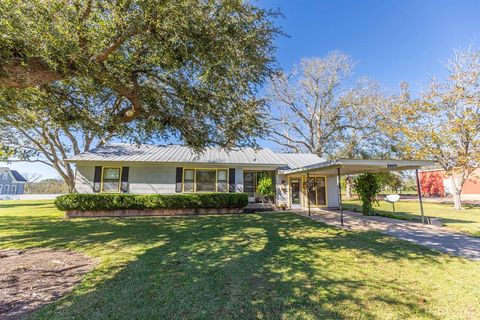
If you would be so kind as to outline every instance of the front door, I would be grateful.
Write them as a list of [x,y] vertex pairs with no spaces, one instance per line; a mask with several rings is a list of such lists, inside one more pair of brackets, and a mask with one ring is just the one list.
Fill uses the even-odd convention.
[[256,185],[255,176],[255,172],[244,172],[244,192],[247,193],[249,198],[249,202],[255,202],[255,183]]
[[301,182],[300,178],[292,178],[290,181],[290,200],[291,208],[294,209],[301,209],[301,192],[300,194],[301,186]]
[[307,204],[310,203],[310,206],[326,206],[326,196],[325,177],[310,177],[308,179],[309,183],[308,183],[311,187],[307,189],[306,195],[307,199],[305,200]]

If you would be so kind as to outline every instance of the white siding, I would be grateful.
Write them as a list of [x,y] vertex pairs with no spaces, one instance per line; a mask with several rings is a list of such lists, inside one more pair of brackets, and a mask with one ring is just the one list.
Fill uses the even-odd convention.
[[131,166],[129,170],[129,193],[144,194],[148,194],[161,193],[159,194],[175,193],[176,167],[172,166],[156,166],[134,167]]
[[76,177],[75,182],[75,188],[78,193],[93,193],[93,188],[94,170],[95,166],[91,165],[77,165]]
[[[159,193],[164,194],[171,193],[175,193],[176,169],[177,166],[153,165],[146,166],[129,166],[129,193],[142,194],[148,194]],[[77,193],[93,193],[93,184],[95,165],[78,165],[77,168],[75,186]],[[243,192],[243,168],[235,168],[235,178],[236,192]],[[111,166],[123,166],[120,164],[108,165]]]
[[335,176],[328,176],[327,179],[327,203],[329,208],[338,208],[339,203],[338,194],[337,181],[337,177]]
[[[278,175],[277,173],[276,180],[276,203],[277,205],[286,204],[288,207],[288,178],[284,175]],[[285,184],[282,184],[282,180],[285,180]]]

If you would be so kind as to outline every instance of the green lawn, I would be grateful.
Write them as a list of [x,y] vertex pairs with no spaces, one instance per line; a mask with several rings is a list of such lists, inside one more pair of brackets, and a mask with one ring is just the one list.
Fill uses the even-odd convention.
[[[480,206],[465,205],[463,210],[454,210],[452,205],[448,204],[444,204],[424,202],[424,212],[426,216],[442,217],[445,225],[449,228],[466,233],[472,236],[480,237]],[[418,201],[400,201],[395,204],[396,214],[392,215],[392,204],[383,201],[379,201],[379,206],[374,206],[374,209],[382,215],[406,220],[421,221],[420,209]],[[344,202],[346,210],[355,208],[360,212],[361,204],[360,200],[348,200]]]
[[40,246],[55,248],[68,248],[100,259],[100,263],[70,295],[36,313],[34,317],[40,319],[310,319],[446,319],[480,319],[480,263],[442,254],[374,232],[350,232],[332,228],[311,220],[288,213],[188,217],[150,218],[64,219],[62,212],[57,211],[49,201],[30,202],[0,202],[0,248],[23,248]]

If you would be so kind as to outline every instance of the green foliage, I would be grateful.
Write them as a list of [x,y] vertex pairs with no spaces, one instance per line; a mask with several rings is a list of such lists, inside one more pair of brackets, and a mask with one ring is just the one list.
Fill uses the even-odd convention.
[[[130,123],[137,127],[138,140],[154,135],[179,137],[188,145],[199,148],[215,143],[232,148],[238,141],[253,144],[252,137],[262,133],[265,127],[261,117],[265,102],[257,97],[257,91],[276,68],[274,39],[280,32],[272,21],[278,15],[242,0],[184,1],[134,1],[34,0],[25,1],[8,0],[0,2],[0,100],[8,96],[8,103],[0,103],[0,109],[24,102],[24,93],[32,88],[44,89],[44,85],[58,83],[69,86],[80,95],[87,97],[97,91],[107,91],[115,96],[106,114],[111,115],[116,123]],[[80,103],[75,106],[80,112],[84,106]]]
[[266,198],[271,199],[275,194],[275,192],[273,184],[273,179],[267,174],[263,174],[262,176],[261,174],[259,181],[258,180],[257,192]]
[[371,173],[368,173],[357,176],[354,180],[354,187],[362,202],[362,213],[366,215],[374,215],[373,207],[373,203],[377,201],[376,198],[377,194],[381,191],[381,186],[377,175]]
[[376,175],[380,185],[381,189],[387,189],[394,192],[398,192],[402,187],[404,184],[403,178],[400,174],[389,172],[383,172],[381,173],[377,173]]
[[192,209],[198,209],[203,208],[208,209],[217,208],[215,209],[226,208],[244,208],[248,203],[248,196],[244,193],[197,193],[195,194],[150,194],[146,195],[124,194],[70,194],[61,196],[56,198],[55,203],[56,207],[61,210],[79,210],[88,211],[109,210],[134,209],[140,210],[147,209],[181,209],[185,208]]

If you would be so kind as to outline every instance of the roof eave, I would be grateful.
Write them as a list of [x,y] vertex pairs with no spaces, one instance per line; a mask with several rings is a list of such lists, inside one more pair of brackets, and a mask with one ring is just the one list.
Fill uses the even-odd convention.
[[[369,166],[375,165],[379,166],[379,169],[385,169],[381,171],[409,170],[418,169],[427,166],[433,166],[437,162],[425,160],[400,160],[388,159],[384,160],[352,159],[339,159],[337,160],[333,160],[293,169],[287,170],[283,170],[280,174],[291,174],[303,172],[309,172],[324,169],[322,170],[337,168],[342,168],[348,165],[371,165]],[[387,167],[380,167],[381,165]]]

